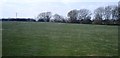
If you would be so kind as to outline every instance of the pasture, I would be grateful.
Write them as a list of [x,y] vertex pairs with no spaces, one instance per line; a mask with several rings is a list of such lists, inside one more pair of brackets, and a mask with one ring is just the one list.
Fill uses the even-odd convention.
[[84,24],[80,24],[56,23],[51,23],[33,22],[2,22],[2,37],[3,47],[2,45],[3,50],[2,55],[5,56],[117,56],[118,54],[118,26],[114,26],[100,25],[94,25]]

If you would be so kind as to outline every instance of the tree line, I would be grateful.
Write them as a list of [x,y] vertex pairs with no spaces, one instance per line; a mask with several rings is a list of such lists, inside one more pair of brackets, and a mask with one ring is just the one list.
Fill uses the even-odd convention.
[[[44,12],[40,13],[36,18],[38,23],[39,22],[50,22],[65,23],[71,23],[86,24],[96,24],[111,25],[119,25],[120,23],[120,0],[117,5],[110,5],[103,7],[99,7],[95,9],[93,13],[88,9],[81,9],[77,10],[75,9],[71,10],[67,13],[67,17],[61,16],[63,15],[55,14],[53,16],[51,12]],[[9,18],[5,19],[7,18],[2,18],[0,21],[31,21],[29,22],[33,21],[31,22],[36,22],[36,20],[31,18]]]
[[27,21],[31,22],[35,22],[37,20],[30,18],[4,18],[0,19],[0,21],[26,21],[29,22]]
[[[73,23],[88,24],[99,24],[112,25],[116,25],[120,24],[120,0],[117,5],[110,5],[103,7],[99,7],[96,9],[95,9],[93,13],[88,9],[82,9],[78,10],[74,9],[70,11],[67,13],[67,17],[63,17],[62,15],[56,14],[52,15],[52,13],[50,12],[43,12],[38,15],[36,19],[38,19],[38,22],[53,22],[68,23]],[[91,17],[92,16],[94,17]]]

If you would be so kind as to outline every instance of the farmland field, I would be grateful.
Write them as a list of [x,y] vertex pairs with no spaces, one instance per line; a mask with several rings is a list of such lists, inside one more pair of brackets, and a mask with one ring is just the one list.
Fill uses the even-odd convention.
[[2,55],[5,56],[117,56],[118,54],[118,26],[112,26],[102,25],[98,25],[80,24],[74,24],[56,23],[50,23],[32,22],[2,22],[2,34],[3,50]]

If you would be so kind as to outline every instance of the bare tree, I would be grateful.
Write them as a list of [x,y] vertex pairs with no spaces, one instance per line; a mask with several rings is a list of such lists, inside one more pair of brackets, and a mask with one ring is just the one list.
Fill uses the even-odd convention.
[[113,22],[111,21],[115,21],[110,19],[112,19],[112,14],[113,6],[111,5],[108,6],[105,6],[104,11],[104,17],[103,24],[111,24]]
[[112,10],[112,19],[114,19],[114,20],[118,19],[118,6],[114,5],[116,6],[113,6],[111,12]]
[[96,9],[95,8],[94,15],[94,16],[99,15],[100,19],[104,19],[104,7],[100,7]]
[[118,21],[117,19],[118,22],[116,23],[120,24],[120,0],[118,3]]
[[104,19],[104,7],[100,7],[94,10],[94,16],[93,23],[98,24],[102,24],[102,20]]
[[37,17],[38,21],[49,22],[50,19],[52,15],[51,12],[42,12],[44,13],[40,13]]
[[78,19],[86,19],[86,18],[91,16],[91,11],[87,9],[80,9],[78,13]]
[[104,12],[104,19],[108,20],[111,19],[112,11],[112,6],[106,6]]
[[58,14],[55,14],[53,17],[54,22],[63,22],[64,21],[64,17]]
[[81,9],[78,11],[78,15],[77,19],[81,21],[81,23],[86,23],[86,24],[91,22],[90,18],[91,20],[91,14],[92,14],[90,10],[86,9]]
[[72,11],[68,12],[67,16],[68,16],[71,23],[76,23],[78,12],[78,10],[70,10]]

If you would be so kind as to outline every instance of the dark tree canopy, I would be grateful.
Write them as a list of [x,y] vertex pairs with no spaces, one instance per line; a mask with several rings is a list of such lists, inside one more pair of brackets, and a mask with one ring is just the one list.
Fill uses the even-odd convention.
[[49,22],[52,15],[51,12],[42,12],[44,13],[40,13],[37,17],[38,21]]
[[77,19],[78,14],[78,10],[74,9],[74,10],[69,11],[67,15],[68,16],[71,23],[75,23]]
[[64,17],[58,14],[54,14],[53,18],[54,20],[54,22],[63,22],[64,18]]
[[80,22],[81,23],[86,24],[90,24],[91,22],[91,14],[92,14],[90,10],[86,9],[80,9],[78,12],[78,17],[77,18]]
[[96,24],[102,24],[102,20],[104,19],[104,7],[100,7],[94,10],[94,16],[93,23]]

